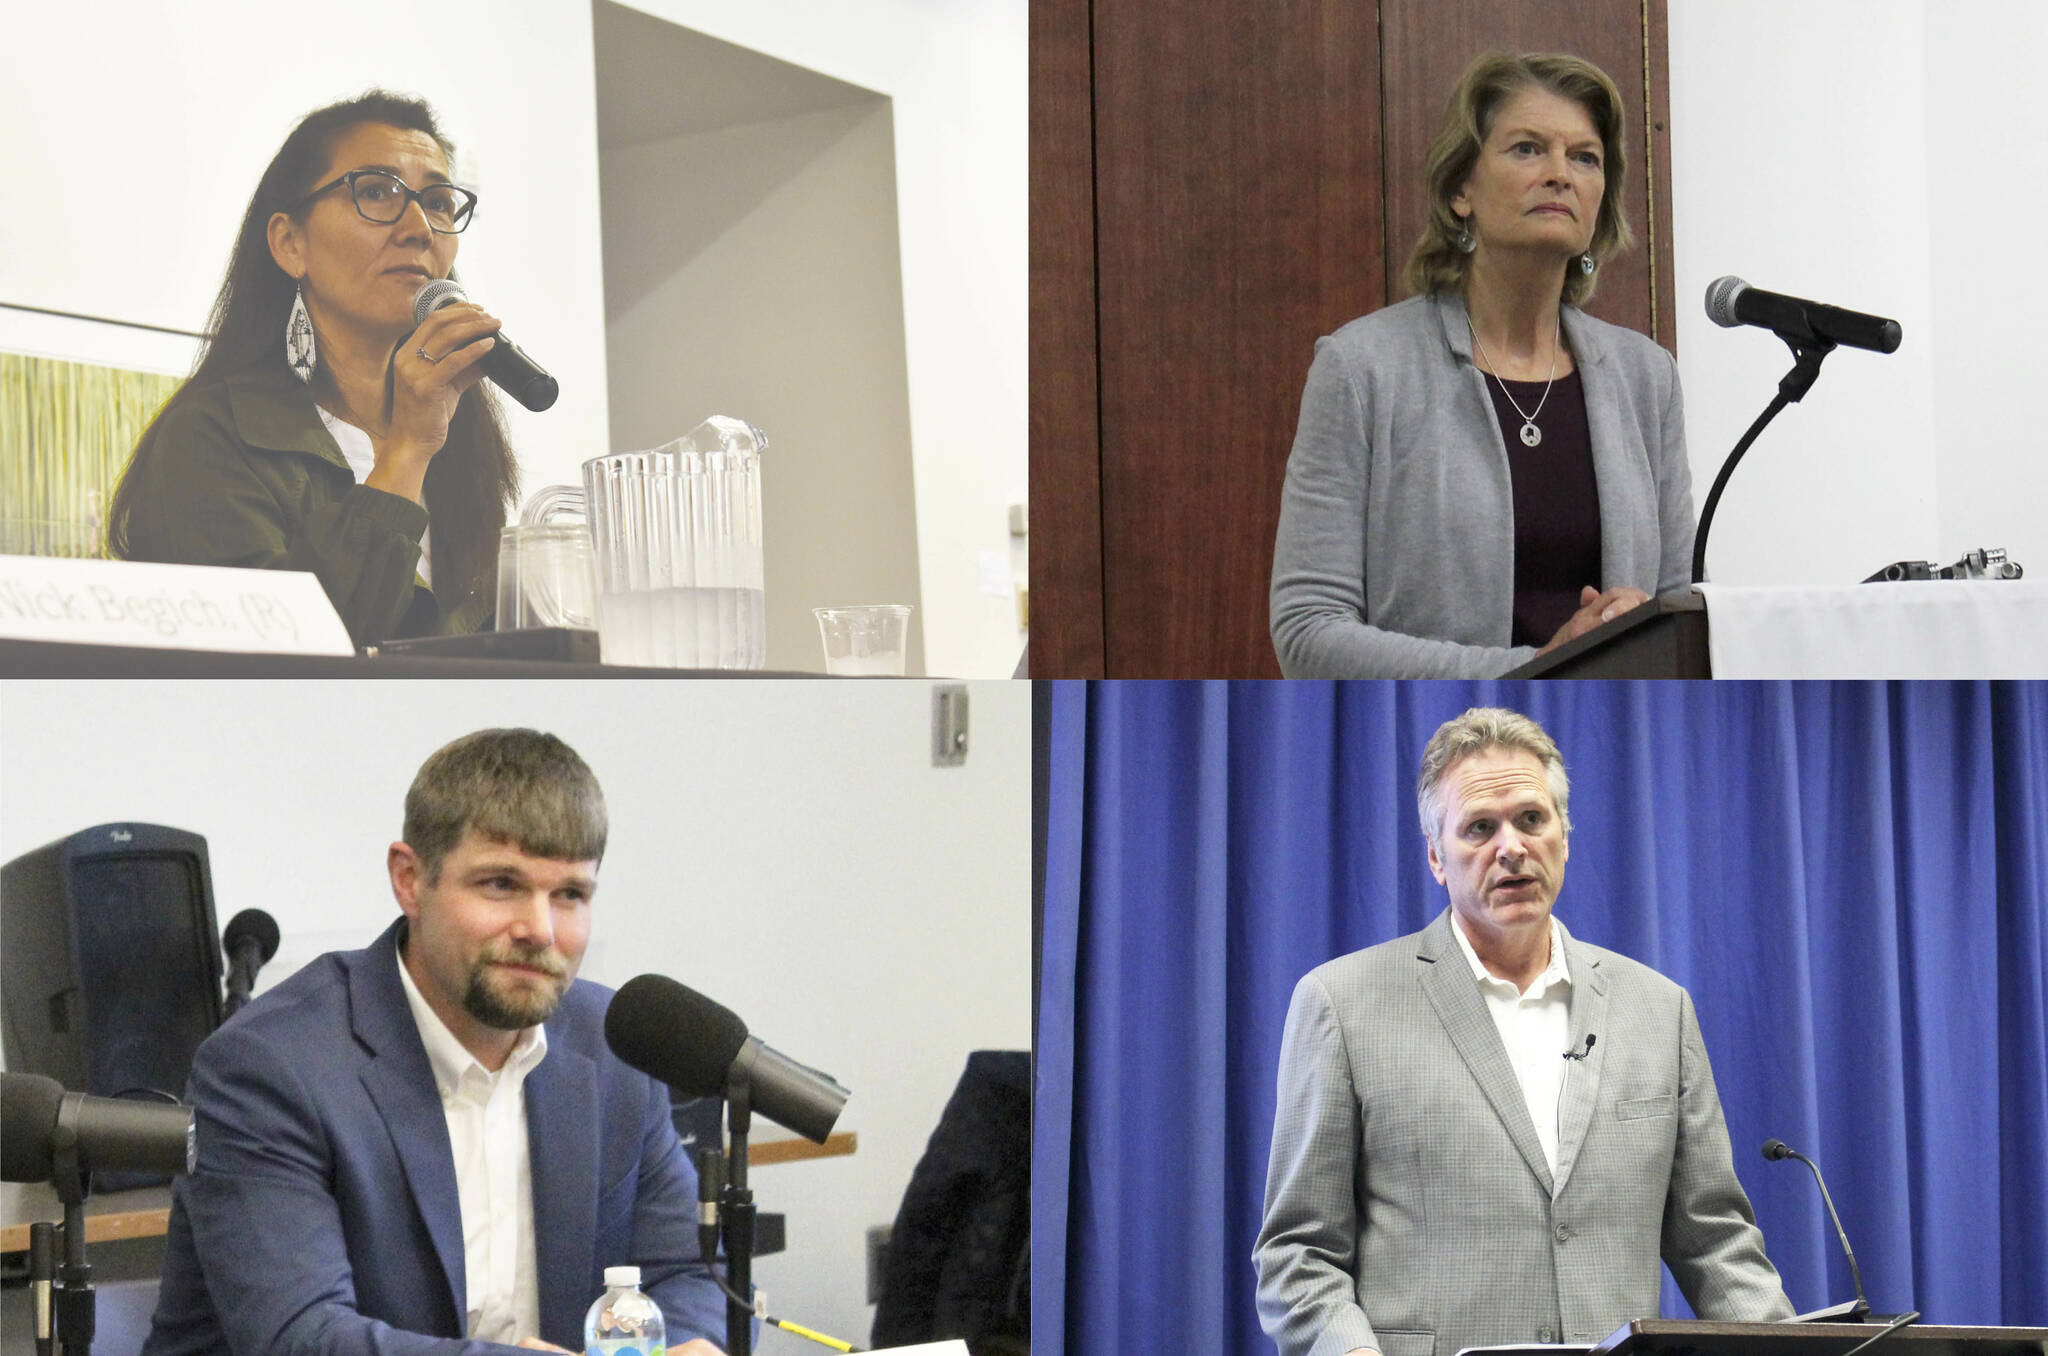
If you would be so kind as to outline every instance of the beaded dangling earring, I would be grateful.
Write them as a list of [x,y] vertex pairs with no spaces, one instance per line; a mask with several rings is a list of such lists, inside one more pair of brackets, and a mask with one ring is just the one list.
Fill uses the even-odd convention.
[[1463,254],[1472,254],[1476,249],[1476,239],[1471,232],[1469,220],[1460,218],[1460,230],[1453,239],[1454,246]]
[[288,319],[285,341],[286,354],[290,367],[301,382],[309,382],[316,362],[316,352],[314,332],[303,297],[303,282],[296,290],[294,303]]
[[1591,252],[1587,251],[1579,257],[1579,267],[1582,274],[1589,275],[1595,271],[1596,262]]

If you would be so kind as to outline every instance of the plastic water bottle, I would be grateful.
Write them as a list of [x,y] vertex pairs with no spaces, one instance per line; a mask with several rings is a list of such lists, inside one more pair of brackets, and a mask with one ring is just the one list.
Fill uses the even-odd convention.
[[614,1266],[604,1269],[605,1292],[594,1302],[587,1314],[585,1328],[585,1356],[665,1356],[665,1321],[658,1305],[639,1290],[640,1274],[638,1266]]

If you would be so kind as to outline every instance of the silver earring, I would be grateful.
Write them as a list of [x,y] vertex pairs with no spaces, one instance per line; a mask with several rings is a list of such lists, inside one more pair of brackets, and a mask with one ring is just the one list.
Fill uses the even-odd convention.
[[288,319],[285,343],[287,360],[292,370],[301,382],[309,382],[315,366],[316,354],[314,332],[303,297],[303,282],[296,289],[294,303]]
[[1581,255],[1578,262],[1581,273],[1589,276],[1595,271],[1596,262],[1590,250]]
[[1461,218],[1459,231],[1453,239],[1454,246],[1463,254],[1472,254],[1476,249],[1476,240],[1470,231],[1468,222]]

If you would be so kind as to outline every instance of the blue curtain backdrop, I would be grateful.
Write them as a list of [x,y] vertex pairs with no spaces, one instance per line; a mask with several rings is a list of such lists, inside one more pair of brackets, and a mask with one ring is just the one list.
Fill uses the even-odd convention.
[[[1432,729],[1470,705],[1506,705],[1541,720],[1562,747],[1572,779],[1573,850],[1556,911],[1579,936],[1643,961],[1691,989],[1715,1068],[1739,1171],[1793,1303],[1802,1311],[1851,1296],[1848,1272],[1805,1167],[1762,1160],[1760,1142],[1780,1136],[1822,1163],[1877,1310],[1922,1309],[1927,1323],[2048,1325],[2048,686],[1999,684],[1526,684],[1500,683],[1121,683],[1055,685],[1046,721],[1048,806],[1034,1150],[1034,1352],[1270,1352],[1257,1321],[1250,1257],[1261,1209],[1281,1026],[1295,979],[1324,959],[1422,928],[1447,902],[1428,871],[1414,809],[1413,772]],[[1689,1313],[1666,1275],[1665,1314]]]

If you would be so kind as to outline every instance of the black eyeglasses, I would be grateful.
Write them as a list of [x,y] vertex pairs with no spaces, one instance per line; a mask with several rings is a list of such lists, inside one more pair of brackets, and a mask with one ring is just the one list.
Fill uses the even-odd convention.
[[299,203],[300,208],[338,186],[346,184],[357,213],[372,223],[389,225],[399,221],[411,203],[418,202],[431,231],[450,235],[464,231],[471,222],[478,195],[452,184],[433,184],[415,191],[396,176],[381,170],[357,169],[307,194]]

